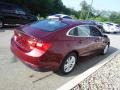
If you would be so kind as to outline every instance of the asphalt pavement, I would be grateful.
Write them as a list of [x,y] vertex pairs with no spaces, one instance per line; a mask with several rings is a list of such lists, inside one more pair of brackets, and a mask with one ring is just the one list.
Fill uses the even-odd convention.
[[92,56],[80,58],[80,62],[77,65],[74,71],[68,75],[62,76],[52,72],[53,71],[45,72],[40,72],[34,71],[29,68],[22,63],[15,57],[13,55],[10,50],[10,40],[13,34],[13,29],[9,29],[5,28],[7,29],[0,30],[0,90],[54,90],[58,88],[66,83],[72,79],[76,77],[76,76],[81,74],[96,64],[102,61],[109,56],[115,52],[120,49],[120,34],[108,34],[108,37],[109,35],[111,41],[111,45],[109,51],[106,55],[102,56],[103,55],[93,56]]

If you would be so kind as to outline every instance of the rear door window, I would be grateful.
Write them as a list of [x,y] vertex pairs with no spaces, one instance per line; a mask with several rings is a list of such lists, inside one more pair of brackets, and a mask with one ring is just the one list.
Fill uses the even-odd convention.
[[78,27],[74,27],[76,28],[71,29],[69,33],[69,35],[76,36],[78,36]]
[[31,24],[30,26],[33,27],[46,31],[55,31],[59,29],[63,28],[67,26],[67,24],[62,22],[58,20],[49,20],[45,19],[47,20],[42,20]]
[[80,36],[85,37],[90,36],[90,30],[88,26],[84,26],[80,25],[81,26],[77,26],[69,31],[68,35],[73,36],[77,36],[82,37]]
[[78,35],[81,36],[86,36],[84,37],[89,36],[90,36],[90,31],[89,27],[85,26],[78,26]]

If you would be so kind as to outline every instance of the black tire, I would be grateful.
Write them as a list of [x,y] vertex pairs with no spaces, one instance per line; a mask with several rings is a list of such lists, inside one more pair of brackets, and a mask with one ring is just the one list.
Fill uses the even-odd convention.
[[3,26],[4,25],[2,20],[0,18],[0,30]]
[[[76,65],[76,63],[78,58],[77,54],[73,52],[67,55],[64,59],[59,70],[59,73],[64,75],[68,74],[73,71]],[[68,58],[70,59],[70,58],[74,60],[72,61],[71,62],[73,62],[73,65],[72,64],[69,64],[69,66],[68,67],[71,67],[69,68],[71,70],[67,71],[65,70],[65,66],[67,64]],[[70,61],[69,62],[70,62]],[[70,66],[71,65],[71,66]],[[70,68],[71,68],[71,69]]]

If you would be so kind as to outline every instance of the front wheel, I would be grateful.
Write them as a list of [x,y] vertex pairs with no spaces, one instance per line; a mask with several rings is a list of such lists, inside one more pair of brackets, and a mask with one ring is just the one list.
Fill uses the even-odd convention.
[[102,52],[103,56],[104,55],[108,52],[109,46],[109,44],[107,44],[104,48]]
[[64,74],[68,74],[69,73],[75,68],[77,59],[78,58],[76,54],[77,53],[70,53],[70,54],[66,56],[62,64],[60,69],[60,73]]

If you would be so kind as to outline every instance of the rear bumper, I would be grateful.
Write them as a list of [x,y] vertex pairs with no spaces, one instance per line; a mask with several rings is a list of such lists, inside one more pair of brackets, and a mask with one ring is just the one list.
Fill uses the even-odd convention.
[[35,70],[44,71],[49,71],[50,70],[55,71],[54,67],[50,64],[48,63],[44,60],[41,59],[44,57],[44,52],[41,51],[37,49],[35,49],[30,52],[25,52],[19,48],[16,44],[12,38],[11,43],[11,47],[10,47],[12,52],[13,52],[14,55],[18,58],[25,64],[29,67]]

